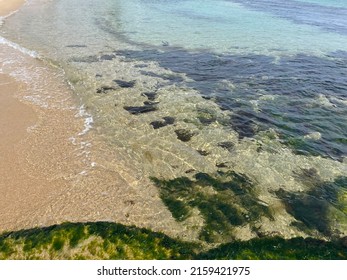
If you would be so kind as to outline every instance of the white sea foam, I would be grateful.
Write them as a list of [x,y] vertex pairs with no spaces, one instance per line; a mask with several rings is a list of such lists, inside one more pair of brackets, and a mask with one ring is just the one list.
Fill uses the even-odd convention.
[[310,133],[304,136],[304,139],[316,140],[320,140],[321,138],[321,133],[319,132],[313,132],[311,133]]
[[319,94],[317,98],[316,99],[319,105],[323,106],[324,107],[337,107],[336,105],[331,102],[327,96],[323,94]]
[[83,104],[81,107],[80,105],[78,116],[84,118],[84,127],[83,131],[82,131],[77,135],[81,136],[86,134],[92,127],[92,125],[94,121],[93,116],[86,112],[85,107]]
[[8,40],[7,39],[0,36],[0,44],[6,45],[21,52],[34,58],[38,58],[40,57],[38,53],[36,52],[23,47],[18,44]]
[[330,97],[330,100],[335,102],[336,103],[340,104],[338,105],[343,105],[347,106],[347,99],[343,99],[341,96],[340,98],[334,97]]

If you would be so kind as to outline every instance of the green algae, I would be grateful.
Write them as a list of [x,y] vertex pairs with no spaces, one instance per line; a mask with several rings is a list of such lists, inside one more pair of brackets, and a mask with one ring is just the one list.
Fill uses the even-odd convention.
[[299,238],[285,239],[277,237],[254,239],[247,241],[238,241],[221,245],[214,249],[201,253],[196,256],[197,259],[233,259],[250,260],[254,259],[279,260],[306,260],[323,259],[328,260],[347,259],[347,248],[344,239],[329,242],[310,238]]
[[210,110],[207,108],[199,108],[197,112],[197,117],[199,121],[202,125],[209,125],[217,121],[217,119],[218,119],[216,114],[214,111]]
[[56,251],[57,251],[61,250],[64,246],[65,242],[65,240],[61,238],[55,238],[53,241],[52,245],[52,249]]
[[284,140],[283,143],[290,147],[294,153],[298,155],[319,156],[320,154],[313,148],[309,145],[309,141],[301,138],[297,138],[293,137]]
[[[299,260],[312,259],[347,259],[347,237],[328,241],[310,238],[305,239],[301,238],[284,239],[279,237],[256,238],[246,241],[235,241],[217,246],[211,250],[203,244],[182,241],[173,239],[163,234],[140,228],[113,223],[102,222],[94,223],[69,223],[43,228],[37,228],[8,233],[0,235],[0,259],[73,259],[77,260],[100,259],[186,259],[280,259],[295,259]],[[75,233],[78,237],[71,244],[71,235]]]
[[134,227],[129,227],[119,224],[103,222],[95,223],[65,223],[61,225],[44,228],[38,228],[7,233],[0,236],[0,259],[186,259],[190,258],[194,245],[172,239],[163,234],[151,232],[150,230],[142,229]]
[[235,227],[254,223],[264,216],[270,219],[273,219],[270,208],[263,203],[258,199],[254,183],[246,176],[233,171],[225,172],[219,172],[214,176],[204,173],[196,173],[193,180],[186,177],[182,177],[169,180],[160,180],[156,178],[151,178],[160,191],[161,198],[177,221],[182,222],[192,215],[192,209],[197,209],[204,220],[204,224],[199,236],[201,240],[212,243],[233,239],[233,231]]
[[281,189],[276,192],[276,195],[284,202],[287,212],[295,217],[300,222],[299,226],[301,226],[303,230],[307,229],[316,230],[321,233],[328,236],[339,234],[338,230],[333,230],[332,224],[339,225],[340,229],[347,230],[347,177],[342,176],[338,177],[333,181],[322,181],[313,169],[309,170],[303,170],[297,174],[299,180],[309,187],[309,190],[305,192],[296,192],[292,193]]

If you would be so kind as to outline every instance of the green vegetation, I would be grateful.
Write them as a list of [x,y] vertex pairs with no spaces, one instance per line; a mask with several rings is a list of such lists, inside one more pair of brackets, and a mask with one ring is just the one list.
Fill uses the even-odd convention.
[[277,237],[272,238],[253,239],[245,242],[235,242],[222,245],[215,249],[200,254],[195,257],[198,259],[229,259],[252,260],[260,259],[271,260],[307,260],[322,259],[326,260],[339,259],[347,259],[347,248],[346,240],[340,240],[333,242],[327,242],[310,238],[305,239],[301,238],[295,238],[287,240]]
[[282,135],[281,134],[282,137],[281,142],[290,147],[295,154],[299,155],[318,156],[323,156],[327,157],[322,153],[321,153],[314,147],[312,147],[309,140],[298,137],[286,137]]
[[347,177],[340,176],[331,182],[321,181],[317,173],[314,169],[305,169],[296,174],[298,180],[302,181],[305,185],[310,187],[310,191],[293,193],[281,189],[275,193],[285,204],[287,212],[295,217],[295,219],[301,222],[296,224],[304,231],[308,231],[314,229],[328,236],[334,235],[337,231],[332,227],[332,223],[339,226],[344,231],[347,227]]
[[278,237],[266,238],[258,238],[247,241],[235,241],[210,250],[205,249],[201,244],[189,243],[170,238],[163,234],[157,233],[144,229],[105,222],[98,222],[94,223],[65,223],[61,225],[13,232],[0,235],[0,259],[132,259],[347,259],[347,238],[329,242],[320,240],[297,238],[286,240]]
[[190,258],[193,248],[193,244],[175,241],[163,234],[155,233],[145,229],[141,229],[134,227],[129,227],[119,224],[103,222],[95,223],[66,223],[61,225],[44,228],[37,228],[4,234],[0,236],[0,259],[185,259]]
[[166,181],[153,178],[152,179],[159,189],[161,197],[175,219],[180,222],[185,220],[191,215],[193,207],[197,209],[204,220],[204,225],[200,235],[200,239],[207,242],[215,243],[229,241],[233,239],[233,229],[237,226],[242,226],[246,224],[252,225],[263,216],[272,219],[271,211],[268,206],[257,198],[255,187],[251,180],[245,175],[232,171],[228,172],[220,172],[213,177],[205,173],[197,173],[194,180],[184,177]]
[[198,114],[197,117],[201,124],[205,125],[209,125],[212,123],[216,122],[218,118],[217,117],[216,113],[214,111],[207,108],[202,108],[198,110]]
[[196,173],[193,178],[184,177],[168,180],[152,179],[158,188],[162,199],[177,221],[183,222],[197,214],[205,222],[200,226],[200,241],[195,243],[176,240],[165,235],[136,227],[107,222],[85,223],[69,223],[43,228],[37,228],[7,233],[0,235],[0,259],[162,259],[347,259],[347,237],[339,238],[342,234],[330,224],[338,225],[344,233],[347,225],[347,177],[340,176],[333,181],[322,181],[316,169],[300,169],[294,173],[296,179],[308,187],[309,191],[293,193],[281,189],[275,193],[284,203],[288,212],[297,219],[291,224],[309,235],[315,230],[329,237],[332,241],[326,241],[310,238],[295,238],[287,240],[279,237],[261,237],[245,241],[236,241],[233,232],[236,227],[248,225],[257,233],[257,223],[263,217],[272,219],[271,209],[263,202],[258,199],[255,183],[246,176],[233,171],[219,172],[213,176],[205,173]]

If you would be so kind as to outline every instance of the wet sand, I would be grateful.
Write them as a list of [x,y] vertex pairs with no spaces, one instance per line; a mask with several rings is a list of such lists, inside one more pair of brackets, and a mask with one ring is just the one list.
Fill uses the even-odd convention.
[[[0,44],[0,198],[0,233],[3,232],[57,224],[65,222],[109,221],[149,228],[174,236],[189,236],[191,231],[176,222],[161,200],[157,190],[149,180],[138,175],[117,152],[112,150],[91,131],[85,134],[85,118],[80,113],[78,102],[74,99],[72,91],[67,84],[62,73],[38,59],[29,56],[8,46]],[[2,1],[0,14],[4,15],[18,8],[21,1]],[[5,62],[9,58],[10,63]],[[13,63],[14,58],[17,62]]]
[[[15,226],[20,220],[27,221],[45,200],[54,188],[55,191],[66,184],[60,179],[55,179],[32,167],[26,154],[35,146],[33,142],[33,135],[30,131],[30,128],[38,124],[42,116],[34,107],[22,102],[13,95],[26,88],[26,85],[17,81],[11,77],[1,74],[0,77],[0,132],[1,136],[0,149],[0,198],[1,196],[0,205],[1,209],[0,220],[0,230],[13,229],[17,229],[21,227],[20,225]],[[46,165],[48,162],[43,158],[36,159]],[[46,153],[46,149],[42,147],[41,152]]]
[[2,211],[12,205],[14,201],[18,201],[18,193],[15,186],[23,186],[29,177],[24,173],[20,163],[18,161],[17,151],[16,149],[18,145],[27,135],[27,128],[36,123],[37,117],[33,109],[16,99],[13,95],[14,92],[18,91],[19,87],[24,86],[20,84],[13,79],[0,73],[0,133],[1,137],[0,146],[0,175],[1,179],[0,184],[0,189],[1,205]]
[[[4,74],[0,74],[0,127],[2,136],[0,146],[0,232],[48,226],[65,222],[109,221],[149,228],[167,233],[172,236],[190,236],[191,232],[175,221],[160,199],[157,190],[147,178],[138,177],[116,151],[112,151],[91,131],[86,134],[81,133],[85,129],[84,119],[78,115],[78,108],[74,107],[71,89],[61,80],[54,76],[54,69],[43,71],[48,75],[42,79],[46,81],[42,94],[57,89],[61,92],[54,92],[54,96],[66,103],[61,108],[50,99],[51,104],[47,108],[25,100],[25,96],[31,93],[35,96],[35,90],[32,86],[36,81],[26,84]],[[42,67],[42,62],[29,57],[26,62],[34,69]],[[25,64],[17,66],[25,68]],[[1,49],[9,50],[0,45]]]
[[[163,204],[155,188],[147,178],[139,178],[133,173],[131,168],[117,153],[112,151],[91,132],[86,135],[80,134],[84,129],[84,119],[77,115],[78,109],[54,108],[44,108],[23,100],[24,95],[32,91],[29,84],[22,83],[2,73],[0,87],[0,125],[2,137],[0,147],[0,232],[24,229],[43,226],[48,226],[65,222],[109,221],[149,228],[167,233],[172,236],[187,236],[191,235],[182,226],[175,222],[170,213]],[[55,89],[57,81],[52,80],[47,85]],[[64,94],[68,97],[72,93],[66,86]],[[30,63],[42,63],[29,59]]]

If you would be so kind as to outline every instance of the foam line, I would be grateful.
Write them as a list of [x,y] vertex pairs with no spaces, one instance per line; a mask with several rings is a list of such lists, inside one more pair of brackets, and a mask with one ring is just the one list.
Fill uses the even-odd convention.
[[39,58],[39,56],[37,52],[27,49],[23,47],[16,43],[10,41],[0,36],[0,44],[2,44],[8,46],[21,52],[24,54],[28,55],[34,58]]

